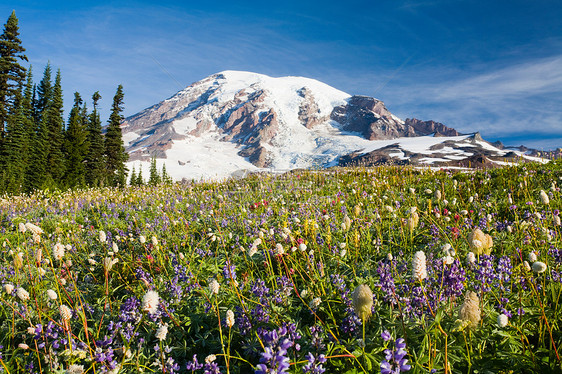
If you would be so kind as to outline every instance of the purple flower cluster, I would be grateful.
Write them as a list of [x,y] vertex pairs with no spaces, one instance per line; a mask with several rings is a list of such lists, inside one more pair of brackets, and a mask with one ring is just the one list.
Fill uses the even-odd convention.
[[300,346],[296,341],[302,337],[296,330],[296,325],[292,324],[285,324],[277,330],[267,331],[268,330],[257,331],[265,347],[264,351],[261,355],[260,362],[256,367],[255,374],[283,373],[287,373],[290,365],[290,361],[288,357],[288,350],[293,347],[296,351],[300,351]]
[[[381,374],[398,374],[402,372],[410,371],[411,367],[408,363],[407,365],[408,359],[404,358],[407,357],[406,344],[403,338],[396,339],[396,341],[392,350],[388,348],[384,350],[385,357],[382,361],[380,365]],[[390,335],[386,330],[382,335],[384,340],[390,340]]]

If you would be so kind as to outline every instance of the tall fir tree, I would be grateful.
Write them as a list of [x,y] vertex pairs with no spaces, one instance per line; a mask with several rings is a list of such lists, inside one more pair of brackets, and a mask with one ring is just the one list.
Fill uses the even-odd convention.
[[14,103],[14,113],[9,114],[6,126],[6,133],[3,144],[1,156],[3,161],[3,165],[1,173],[2,178],[1,189],[6,192],[13,193],[19,192],[23,187],[26,163],[25,156],[27,149],[28,140],[26,134],[26,121],[23,103],[23,86],[17,94]]
[[67,128],[65,132],[64,146],[65,156],[64,187],[72,188],[77,187],[81,187],[85,185],[85,171],[84,160],[86,156],[87,148],[87,119],[84,113],[86,109],[82,106],[83,102],[79,93],[75,91],[74,98],[74,104],[70,112]]
[[61,183],[64,172],[64,157],[62,149],[63,145],[63,133],[64,127],[62,90],[60,69],[56,75],[51,98],[48,102],[47,106],[42,115],[42,120],[43,131],[46,131],[47,136],[46,149],[46,169],[47,173],[44,187],[49,188],[54,188],[61,187]]
[[51,69],[50,63],[47,63],[41,80],[38,86],[34,89],[32,101],[33,105],[32,114],[34,123],[30,141],[31,145],[30,160],[26,173],[25,191],[30,192],[44,187],[48,171],[47,166],[47,157],[49,150],[49,133],[46,119],[48,107],[53,98],[53,91]]
[[124,186],[126,182],[127,169],[125,163],[128,159],[128,154],[126,153],[122,138],[122,133],[120,125],[123,118],[121,114],[123,110],[123,88],[120,84],[113,99],[112,108],[105,137],[105,155],[106,173],[108,185],[113,186]]
[[51,66],[49,61],[45,68],[42,80],[40,82],[37,88],[37,98],[35,101],[35,107],[34,109],[35,121],[38,125],[41,121],[43,113],[45,112],[48,106],[53,94],[52,79],[52,71]]
[[14,10],[4,26],[3,32],[0,36],[0,143],[4,138],[6,130],[6,126],[10,113],[15,113],[16,109],[13,107],[20,88],[26,77],[26,69],[19,64],[18,60],[27,61],[26,55],[24,54],[25,50],[21,44],[19,37],[19,33],[18,20]]
[[97,91],[92,95],[93,105],[93,110],[89,117],[87,127],[87,141],[88,147],[85,159],[86,179],[86,183],[90,186],[98,186],[103,185],[104,175],[104,139],[102,133],[102,129],[100,117],[98,110],[98,103],[102,96]]
[[156,161],[156,159],[154,155],[151,160],[150,168],[149,173],[149,179],[148,184],[151,185],[158,185],[161,181],[161,179],[158,173]]

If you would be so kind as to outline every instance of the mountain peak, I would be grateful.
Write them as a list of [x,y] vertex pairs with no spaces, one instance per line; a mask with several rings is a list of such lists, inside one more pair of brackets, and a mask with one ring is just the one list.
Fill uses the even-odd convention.
[[430,134],[446,136],[459,136],[456,131],[436,122],[411,119],[403,121],[392,114],[380,100],[365,96],[352,96],[317,80],[303,77],[273,77],[251,72],[227,70],[212,75],[192,84],[172,97],[125,119],[122,126],[124,141],[132,163],[136,163],[138,167],[155,156],[165,163],[167,171],[176,179],[225,177],[240,169],[255,170],[262,168],[281,170],[338,165],[341,157],[372,148],[375,141],[385,141],[400,138],[411,138]]

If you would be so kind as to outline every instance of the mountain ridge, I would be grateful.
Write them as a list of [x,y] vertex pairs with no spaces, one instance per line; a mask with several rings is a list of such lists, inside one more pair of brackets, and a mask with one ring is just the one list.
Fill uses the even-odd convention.
[[[321,166],[326,167],[358,161],[352,157],[360,157],[361,150],[368,149],[389,140],[426,137],[430,134],[442,143],[450,141],[445,149],[452,155],[440,152],[441,157],[430,157],[437,152],[429,152],[427,157],[409,157],[413,161],[428,165],[456,161],[461,156],[472,157],[471,152],[458,152],[448,138],[458,138],[461,134],[441,123],[408,118],[404,121],[392,114],[381,100],[366,96],[348,94],[314,79],[299,77],[271,77],[261,74],[228,70],[212,75],[192,84],[169,98],[125,119],[122,124],[123,138],[131,160],[129,165],[139,167],[154,157],[166,164],[166,168],[175,179],[225,177],[239,170],[286,170]],[[477,144],[480,148],[492,147],[498,156],[508,153],[487,143]]]

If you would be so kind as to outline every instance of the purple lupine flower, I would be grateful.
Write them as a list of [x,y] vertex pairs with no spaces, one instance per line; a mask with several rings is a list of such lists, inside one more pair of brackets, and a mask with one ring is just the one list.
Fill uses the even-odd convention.
[[395,343],[393,350],[387,349],[384,350],[385,357],[380,366],[381,374],[398,374],[402,372],[410,371],[411,367],[408,363],[407,365],[408,359],[405,358],[407,354],[406,345],[403,338],[399,338]]
[[317,374],[321,374],[325,372],[327,370],[321,365],[327,361],[325,357],[325,355],[321,354],[317,357],[315,357],[312,353],[308,352],[306,356],[308,363],[302,368],[304,373]]

